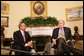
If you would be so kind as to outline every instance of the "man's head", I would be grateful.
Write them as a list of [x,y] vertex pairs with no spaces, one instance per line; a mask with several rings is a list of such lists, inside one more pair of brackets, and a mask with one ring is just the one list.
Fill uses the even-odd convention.
[[19,25],[19,29],[23,31],[27,30],[26,29],[26,27],[25,23],[20,23]]
[[59,28],[63,28],[65,23],[64,20],[59,20],[58,24]]

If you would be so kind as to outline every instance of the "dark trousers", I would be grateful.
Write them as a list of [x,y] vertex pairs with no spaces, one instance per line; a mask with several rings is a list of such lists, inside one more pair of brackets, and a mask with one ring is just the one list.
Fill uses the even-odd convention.
[[64,44],[66,44],[65,40],[62,38],[60,38],[56,40],[56,45],[54,45],[54,48],[58,49],[57,50],[56,55],[64,55],[64,53],[67,53],[65,54],[70,55],[70,53],[68,49]]

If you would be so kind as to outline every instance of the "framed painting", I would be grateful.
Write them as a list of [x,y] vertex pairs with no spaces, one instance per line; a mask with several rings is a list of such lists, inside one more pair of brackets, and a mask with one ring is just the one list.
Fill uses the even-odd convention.
[[7,16],[1,16],[1,26],[4,27],[8,27],[8,21],[9,17]]
[[83,20],[83,6],[79,6],[79,7],[67,8],[66,9],[66,19],[67,21],[78,20]]
[[9,5],[10,4],[1,2],[1,13],[4,14],[8,14],[9,12]]
[[31,1],[31,7],[30,5],[31,9],[31,17],[37,17],[42,16],[43,17],[47,17],[47,1]]

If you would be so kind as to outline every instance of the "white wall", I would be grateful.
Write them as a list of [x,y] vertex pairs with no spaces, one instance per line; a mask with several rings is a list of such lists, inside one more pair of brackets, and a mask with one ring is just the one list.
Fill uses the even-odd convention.
[[13,32],[17,30],[18,30],[18,25],[21,19],[23,19],[25,17],[30,16],[30,1],[10,1],[6,2],[9,3],[9,16],[8,14],[9,18],[9,27],[5,27],[5,33],[4,31],[6,38],[9,38],[13,36]]
[[[74,26],[78,26],[79,28],[79,34],[83,35],[83,20],[73,21],[66,21],[65,7],[66,8],[76,7],[79,6],[83,6],[83,1],[47,1],[47,16],[52,16],[53,18],[53,16],[57,18],[58,20],[62,20],[61,19],[65,21],[65,26],[70,27],[72,31],[72,34],[74,34]],[[5,15],[3,16],[9,16],[9,27],[5,27],[5,31],[4,31],[6,38],[11,38],[13,36],[13,32],[17,30],[18,30],[18,25],[21,19],[24,19],[22,18],[32,15],[30,14],[31,12],[30,7],[31,9],[30,5],[30,1],[1,1],[4,2],[9,3],[9,7],[10,5],[9,10],[9,14],[3,15],[5,14],[1,14],[1,16]]]

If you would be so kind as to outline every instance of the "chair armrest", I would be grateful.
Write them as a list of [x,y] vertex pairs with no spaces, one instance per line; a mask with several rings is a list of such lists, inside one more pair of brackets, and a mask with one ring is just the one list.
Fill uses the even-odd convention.
[[70,40],[72,41],[68,42],[68,45],[74,47],[75,45],[75,40]]
[[14,44],[14,41],[10,42],[10,48],[12,48]]

